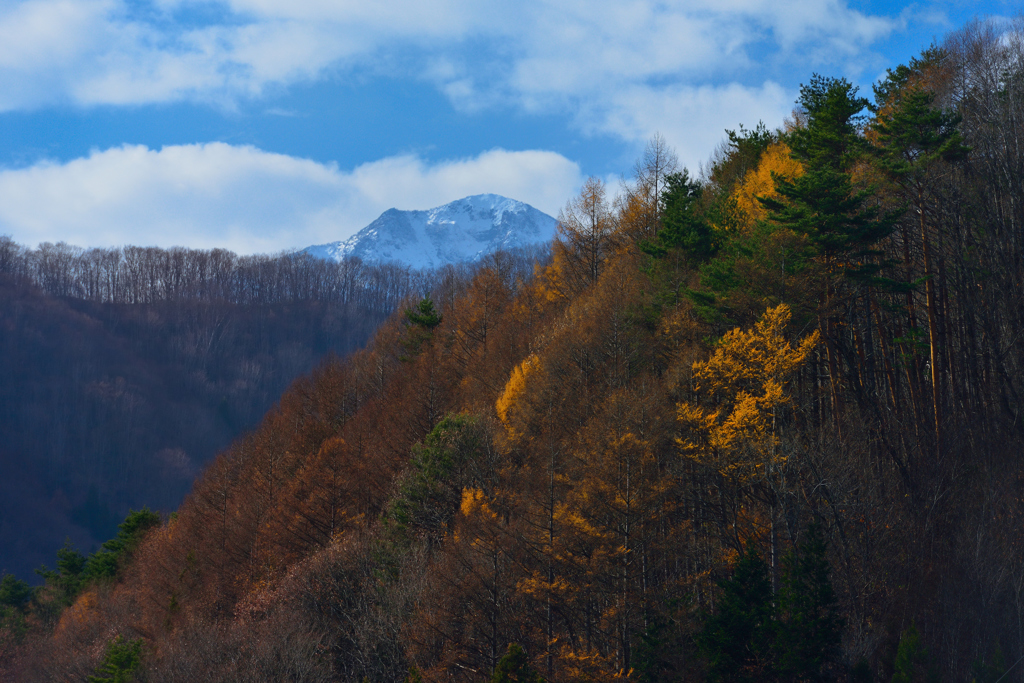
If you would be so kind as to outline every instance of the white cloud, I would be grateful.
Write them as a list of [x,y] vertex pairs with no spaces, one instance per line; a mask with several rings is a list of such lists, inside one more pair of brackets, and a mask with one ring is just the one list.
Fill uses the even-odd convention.
[[[733,81],[749,83],[751,67],[765,68],[760,51],[768,50],[776,62],[806,70],[815,64],[853,60],[899,25],[898,19],[872,16],[850,8],[844,0],[804,0],[782,3],[771,0],[698,0],[682,3],[657,0],[606,0],[509,3],[492,0],[391,0],[387,3],[341,0],[155,0],[156,18],[141,19],[128,0],[12,0],[0,13],[0,111],[69,102],[78,105],[150,103],[189,99],[227,103],[261,95],[269,87],[316,79],[344,69],[398,60],[411,75],[433,80],[456,106],[472,109],[504,102],[534,110],[568,109],[582,104],[599,108],[619,88],[643,87],[658,89]],[[198,23],[199,10],[215,18]]]
[[735,84],[720,86],[676,86],[662,89],[640,86],[621,89],[602,110],[587,114],[582,125],[593,130],[614,133],[627,139],[645,140],[660,132],[676,151],[682,164],[696,171],[701,163],[706,162],[716,146],[725,138],[724,129],[738,129],[740,124],[752,129],[761,120],[770,128],[778,127],[792,111],[796,94],[775,83],[769,82],[762,86],[749,88]]
[[[783,3],[765,0],[706,0],[666,3],[655,0],[592,0],[586,3],[560,2],[525,6],[523,19],[509,18],[507,36],[500,59],[506,66],[498,78],[474,79],[482,91],[495,90],[531,109],[569,108],[606,105],[619,89],[643,87],[669,92],[675,87],[740,82],[748,85],[765,81],[773,69],[786,76],[795,69],[805,72],[815,67],[845,65],[852,57],[863,57],[871,46],[901,25],[897,18],[870,16],[852,9],[840,0],[805,0]],[[461,90],[452,100],[457,103],[474,101]],[[478,55],[463,56],[464,65],[479,61]]]
[[0,170],[0,234],[10,234],[18,242],[31,246],[43,241],[64,241],[82,246],[108,246],[128,244],[167,246],[226,247],[241,253],[268,252],[343,239],[370,222],[387,208],[429,208],[472,194],[491,192],[513,197],[554,215],[582,182],[577,164],[553,152],[492,150],[476,157],[431,164],[415,156],[392,157],[365,164],[346,172],[332,165],[221,143],[151,148],[128,146],[93,152],[90,156],[65,163],[42,162],[28,168]]

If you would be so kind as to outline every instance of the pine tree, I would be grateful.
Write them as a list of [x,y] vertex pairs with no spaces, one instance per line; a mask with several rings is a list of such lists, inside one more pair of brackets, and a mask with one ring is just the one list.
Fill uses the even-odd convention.
[[101,549],[87,558],[83,573],[87,579],[113,578],[127,558],[132,554],[148,530],[160,524],[160,516],[145,507],[137,511],[131,509],[124,521],[120,524],[118,533],[114,538],[104,542]]
[[97,668],[95,674],[87,679],[89,683],[128,683],[135,679],[135,673],[141,664],[142,646],[142,639],[127,640],[120,635],[108,643],[103,659]]
[[424,439],[413,447],[409,470],[399,484],[399,489],[386,512],[384,521],[394,535],[424,534],[438,541],[447,531],[459,507],[464,486],[483,484],[481,466],[488,447],[482,427],[477,418],[467,414],[457,414],[444,417]]
[[0,652],[3,644],[5,630],[12,638],[15,643],[20,642],[27,632],[26,616],[29,610],[34,593],[33,589],[27,582],[17,579],[14,575],[5,574],[0,582]]
[[807,531],[807,538],[784,558],[780,590],[774,596],[767,566],[751,543],[737,563],[731,577],[720,584],[722,591],[715,614],[707,618],[697,642],[709,662],[708,680],[712,682],[779,681],[808,683],[832,680],[830,666],[838,661],[843,624],[838,612],[838,605],[829,577],[830,569],[826,556],[826,545],[817,526],[812,524]]
[[829,576],[830,568],[826,555],[826,545],[816,524],[811,524],[807,531],[807,538],[783,558],[782,584],[778,595],[779,623],[776,645],[779,672],[783,680],[800,681],[828,681],[828,666],[838,661],[843,622],[838,613],[838,604]]
[[796,178],[777,177],[776,190],[780,198],[765,197],[760,199],[772,223],[808,236],[815,254],[822,259],[827,270],[850,276],[864,276],[875,272],[871,266],[863,262],[862,257],[874,254],[873,245],[892,232],[895,215],[880,215],[879,211],[865,202],[871,193],[868,189],[855,190],[851,173],[854,162],[865,152],[865,140],[858,134],[862,118],[860,114],[868,105],[868,100],[857,96],[857,89],[844,79],[824,78],[815,74],[809,85],[802,86],[798,102],[807,114],[807,126],[794,131],[788,140],[793,156],[805,165],[806,173]]
[[795,179],[776,178],[777,198],[764,197],[759,200],[768,213],[767,223],[806,238],[804,253],[793,256],[812,261],[807,273],[817,294],[818,320],[826,350],[833,417],[838,417],[841,399],[839,391],[840,353],[835,315],[837,306],[853,293],[847,285],[852,281],[870,282],[880,271],[878,242],[892,232],[899,212],[883,213],[868,201],[872,193],[870,188],[856,189],[852,173],[855,162],[864,156],[867,143],[860,133],[868,100],[857,96],[858,89],[844,79],[824,78],[815,74],[809,85],[802,86],[798,102],[807,116],[806,126],[794,130],[788,140],[794,157],[804,164],[805,174]]
[[521,646],[511,642],[505,655],[499,660],[491,679],[491,683],[543,683],[543,679],[535,669],[530,665],[528,656]]
[[768,567],[754,546],[750,544],[735,566],[732,576],[720,583],[722,592],[714,615],[708,617],[697,641],[709,664],[708,679],[711,683],[761,683],[774,679],[774,658],[773,645],[775,638],[774,605]]
[[26,582],[18,579],[12,574],[5,574],[0,581],[0,606],[4,606],[14,608],[19,610],[25,607],[32,597],[33,591],[30,585]]
[[635,646],[632,667],[638,680],[644,683],[666,683],[685,680],[685,666],[690,650],[690,636],[683,630],[679,612],[678,602],[674,601],[668,605],[668,615],[653,610],[644,616],[647,626]]
[[432,330],[442,322],[443,318],[435,309],[434,302],[428,297],[424,297],[414,309],[407,309],[405,312],[406,317],[412,324]]
[[702,183],[697,179],[691,177],[685,168],[681,173],[675,173],[667,176],[665,189],[662,194],[661,201],[664,207],[661,216],[662,225],[654,240],[640,242],[641,250],[656,258],[664,258],[671,249],[681,249],[693,263],[701,263],[714,256],[719,247],[718,240],[713,228],[700,211],[700,202],[704,189]]
[[75,548],[68,537],[62,548],[58,549],[57,556],[56,570],[51,570],[44,566],[35,571],[45,580],[47,591],[53,595],[58,605],[63,606],[69,606],[78,594],[84,579],[84,570],[87,560],[85,556]]
[[912,624],[902,633],[895,659],[892,683],[926,683],[930,678],[928,668],[929,660],[926,648],[922,645],[916,625]]
[[400,342],[405,350],[402,360],[410,360],[418,355],[424,345],[432,339],[434,329],[440,325],[444,317],[436,311],[433,301],[429,297],[425,297],[412,309],[406,309],[405,314],[408,325],[405,336]]

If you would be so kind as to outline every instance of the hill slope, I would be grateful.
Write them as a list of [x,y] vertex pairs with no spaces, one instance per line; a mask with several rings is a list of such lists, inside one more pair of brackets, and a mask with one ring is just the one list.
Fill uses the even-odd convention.
[[[743,131],[710,168],[711,183],[672,175],[663,194],[646,192],[654,163],[642,164],[629,201],[608,207],[600,181],[592,180],[569,206],[595,221],[566,222],[549,263],[525,278],[498,255],[414,315],[397,314],[380,327],[367,349],[326,364],[291,386],[257,430],[237,442],[204,472],[174,519],[151,532],[115,583],[81,585],[73,571],[51,578],[31,608],[36,648],[16,663],[26,680],[79,680],[95,668],[114,635],[144,643],[143,674],[147,680],[483,681],[514,664],[519,680],[612,681],[996,680],[1023,655],[1024,446],[1024,272],[1020,269],[1023,187],[1000,185],[1017,152],[989,134],[993,127],[1023,120],[1024,96],[995,94],[986,108],[965,107],[961,126],[972,157],[934,157],[918,197],[934,198],[924,230],[916,211],[883,216],[861,205],[904,206],[908,187],[892,181],[857,191],[854,179],[893,171],[874,156],[842,159],[828,152],[839,130],[847,149],[864,149],[847,117],[862,105],[847,81],[815,78],[802,96],[807,132]],[[879,117],[914,116],[914,90],[877,108]],[[805,174],[787,186],[777,169],[795,158]],[[1020,62],[1016,57],[989,74],[1002,90],[1023,85],[997,78]],[[931,72],[889,86],[945,83]],[[907,158],[906,137],[877,138]],[[983,43],[966,52],[999,59]],[[760,176],[773,182],[751,193],[750,181]],[[738,202],[768,193],[784,200]]]

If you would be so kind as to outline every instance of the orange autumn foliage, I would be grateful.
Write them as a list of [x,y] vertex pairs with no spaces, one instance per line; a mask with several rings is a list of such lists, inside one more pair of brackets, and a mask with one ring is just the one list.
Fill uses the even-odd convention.
[[748,220],[747,229],[766,217],[766,212],[757,197],[769,197],[774,198],[778,196],[775,189],[776,178],[783,178],[793,180],[803,175],[804,169],[800,162],[792,158],[790,148],[783,142],[770,144],[763,154],[756,169],[748,171],[742,182],[737,186],[733,193],[736,203]]
[[777,435],[775,425],[776,413],[787,405],[790,399],[786,387],[788,381],[807,359],[820,337],[817,331],[805,337],[794,347],[783,333],[792,316],[787,305],[781,304],[768,310],[751,331],[735,329],[725,335],[710,359],[693,364],[694,391],[700,398],[712,400],[710,406],[684,400],[677,405],[678,421],[684,432],[677,442],[684,456],[697,460],[712,463],[721,473],[741,481],[747,481],[764,476],[765,465],[776,459]]

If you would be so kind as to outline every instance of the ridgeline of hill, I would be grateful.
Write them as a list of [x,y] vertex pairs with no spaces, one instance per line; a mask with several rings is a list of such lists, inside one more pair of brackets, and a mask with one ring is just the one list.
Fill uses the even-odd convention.
[[787,128],[733,131],[700,180],[679,171],[661,139],[652,139],[625,198],[611,206],[600,181],[590,180],[562,213],[551,261],[528,278],[501,257],[487,261],[447,297],[429,297],[388,319],[364,350],[325,363],[290,387],[258,427],[210,463],[175,516],[149,530],[131,517],[113,542],[117,571],[101,575],[67,548],[42,589],[32,592],[8,578],[0,588],[8,672],[27,680],[108,679],[260,681],[601,681],[626,678],[645,681],[997,681],[1024,653],[1024,472],[1021,403],[1024,385],[1024,51],[1020,21],[1009,28],[976,22],[889,74],[869,102],[844,80],[815,77],[801,90],[798,114]]

